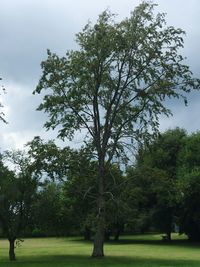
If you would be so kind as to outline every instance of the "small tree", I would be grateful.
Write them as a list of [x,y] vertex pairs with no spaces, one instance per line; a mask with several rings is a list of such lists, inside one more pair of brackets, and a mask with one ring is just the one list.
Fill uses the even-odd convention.
[[37,184],[36,180],[33,178],[27,161],[21,153],[22,152],[9,152],[6,157],[14,163],[18,170],[17,174],[12,171],[9,171],[7,167],[5,167],[1,160],[0,165],[0,207],[1,205],[0,214],[0,223],[1,223],[4,235],[8,238],[9,242],[9,258],[12,262],[16,260],[15,253],[15,248],[16,240],[22,236],[25,231],[28,227],[29,219],[30,219],[31,205],[33,202]]
[[199,88],[199,80],[192,79],[192,74],[188,66],[183,64],[184,59],[177,51],[183,47],[183,30],[165,26],[165,14],[154,15],[153,10],[155,5],[150,2],[143,2],[132,12],[130,17],[118,22],[114,22],[114,15],[107,11],[103,12],[94,26],[89,22],[81,32],[75,36],[80,50],[67,52],[65,57],[60,57],[48,50],[48,59],[42,63],[43,74],[34,93],[40,93],[44,90],[47,91],[38,109],[43,110],[50,116],[45,125],[47,129],[59,128],[59,137],[73,139],[76,131],[80,131],[85,136],[84,140],[86,144],[91,146],[95,152],[98,160],[98,172],[96,177],[98,194],[96,201],[96,211],[98,219],[96,227],[96,233],[94,241],[93,257],[100,257],[104,255],[103,246],[104,242],[106,194],[106,170],[112,160],[123,155],[128,143],[129,147],[137,138],[149,138],[149,133],[157,131],[159,115],[164,114],[169,115],[170,111],[164,105],[165,98],[179,98],[183,92],[189,92],[193,88]]

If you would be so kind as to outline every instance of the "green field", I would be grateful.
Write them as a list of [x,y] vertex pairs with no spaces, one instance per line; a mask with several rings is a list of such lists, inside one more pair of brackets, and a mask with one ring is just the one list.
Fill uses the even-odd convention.
[[90,257],[92,248],[92,243],[88,242],[84,242],[75,238],[44,238],[26,239],[22,245],[16,249],[17,262],[9,262],[7,258],[8,250],[8,242],[5,240],[0,240],[0,266],[5,267],[15,266],[20,267],[51,267],[68,266],[72,267],[91,266],[105,266],[103,267],[112,266],[126,267],[133,266],[141,267],[166,266],[178,266],[187,267],[191,266],[200,267],[200,244],[191,244],[184,240],[175,240],[170,244],[163,242],[160,235],[144,235],[146,236],[124,237],[117,243],[112,242],[105,244],[105,251],[106,257],[102,259],[93,259]]

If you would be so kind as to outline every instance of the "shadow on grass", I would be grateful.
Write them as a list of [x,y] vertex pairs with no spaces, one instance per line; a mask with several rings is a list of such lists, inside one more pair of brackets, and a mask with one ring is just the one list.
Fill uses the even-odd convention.
[[[31,257],[32,258],[23,256],[16,263],[15,261],[14,266],[21,267],[35,267],[35,266],[39,267],[43,266],[44,267],[56,267],[60,266],[81,267],[85,266],[98,267],[102,266],[106,267],[128,267],[132,266],[139,267],[173,267],[177,266],[188,267],[190,266],[195,267],[200,267],[200,261],[194,260],[161,259],[153,258],[134,257],[118,256],[113,257],[107,256],[102,259],[95,259],[87,256],[77,255],[46,255],[42,257],[35,256]],[[7,261],[3,261],[5,262],[0,262],[0,266],[5,267],[9,267],[14,265]]]
[[[135,245],[139,244],[143,245],[166,246],[182,246],[190,248],[196,247],[194,248],[200,247],[200,242],[192,242],[187,239],[177,239],[169,241],[164,241],[160,239],[155,240],[151,239],[145,239],[139,238],[139,239],[132,237],[134,238],[130,238],[122,237],[121,239],[117,241],[113,240],[106,241],[105,244],[112,245]],[[79,242],[85,244],[90,244],[94,243],[92,241],[88,241],[81,239],[72,239],[69,241],[75,242]]]
[[195,246],[196,247],[200,246],[200,242],[192,242],[188,240],[173,240],[169,241],[157,240],[137,239],[127,239],[125,238],[118,241],[112,241],[112,240],[107,243],[115,245],[132,244],[142,244],[157,245],[172,246],[170,245],[180,246],[184,245],[185,246],[191,247]]

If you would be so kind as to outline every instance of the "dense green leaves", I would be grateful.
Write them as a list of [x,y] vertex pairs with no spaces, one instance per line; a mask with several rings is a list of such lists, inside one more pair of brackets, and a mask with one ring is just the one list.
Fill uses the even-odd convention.
[[67,179],[67,175],[69,168],[69,164],[72,168],[72,160],[73,156],[75,157],[76,152],[69,148],[70,147],[61,148],[57,146],[53,140],[48,140],[50,141],[45,142],[38,136],[36,136],[31,142],[27,143],[28,153],[29,159],[31,162],[32,169],[37,176],[41,179],[41,176],[44,180],[46,179],[50,179],[54,181],[59,180],[57,181],[62,180],[63,181]]
[[108,155],[112,158],[117,149],[117,145],[123,137],[134,137],[138,128],[144,130],[151,126],[153,130],[157,129],[158,114],[163,113],[169,115],[170,111],[164,106],[163,101],[168,97],[180,97],[183,92],[188,92],[193,88],[199,88],[199,81],[193,78],[188,66],[184,65],[184,59],[178,52],[179,48],[183,47],[183,37],[184,31],[170,27],[166,27],[164,14],[153,15],[154,5],[148,2],[144,2],[132,12],[130,17],[118,23],[114,21],[114,15],[107,11],[103,11],[95,25],[89,24],[75,37],[81,49],[67,52],[65,57],[60,57],[49,51],[47,60],[42,62],[43,73],[35,93],[47,90],[39,109],[49,113],[49,120],[46,124],[47,129],[59,127],[59,136],[63,138],[72,138],[77,130],[86,129],[87,135],[92,141],[95,149]]
[[3,235],[9,240],[10,244],[10,249],[9,254],[10,260],[15,260],[15,255],[14,251],[16,238],[17,239],[21,237],[26,233],[30,222],[32,204],[34,201],[37,188],[37,181],[31,171],[30,165],[27,159],[21,152],[17,151],[18,152],[6,152],[6,159],[10,160],[12,164],[16,167],[14,171],[9,171],[2,161],[0,161],[0,221],[0,225],[3,231]]
[[147,147],[141,148],[138,155],[137,160],[137,164],[136,171],[138,168],[140,172],[138,180],[143,180],[150,183],[150,185],[146,191],[146,184],[139,182],[139,186],[145,196],[149,191],[153,196],[153,198],[147,197],[148,201],[150,204],[151,213],[153,224],[159,229],[167,234],[168,239],[170,239],[170,232],[174,230],[174,225],[177,221],[177,211],[179,207],[180,202],[182,199],[181,194],[181,190],[179,187],[179,181],[177,173],[178,173],[180,151],[182,150],[184,145],[184,141],[186,137],[186,132],[181,129],[177,128],[173,130],[169,130],[162,134],[151,144]]
[[200,153],[199,155],[200,149],[200,133],[198,132],[196,133],[194,133],[189,136],[186,137],[184,141],[184,145],[181,150],[180,152],[179,159],[179,166],[180,164],[179,172],[179,176],[184,176],[185,173],[189,173],[197,169],[198,171],[200,164]]
[[179,156],[179,163],[178,174],[182,196],[182,203],[180,215],[180,231],[186,233],[191,240],[200,241],[199,214],[200,216],[199,202],[200,176],[200,156],[199,158],[200,151],[200,147],[199,143],[200,139],[200,133],[196,132],[186,137],[184,141],[184,145],[181,150]]
[[200,239],[200,185],[200,172],[197,170],[195,170],[190,173],[186,173],[184,177],[184,183],[182,186],[182,202],[180,216],[179,222],[180,224],[180,232],[182,233],[186,233],[191,241],[199,241]]
[[52,182],[46,182],[40,189],[37,194],[37,198],[32,206],[32,235],[37,237],[38,236],[59,236],[69,234],[73,226],[68,223],[73,221],[69,217],[68,219],[69,212],[64,205],[63,200],[63,195],[62,191],[63,191],[61,184],[57,184]]

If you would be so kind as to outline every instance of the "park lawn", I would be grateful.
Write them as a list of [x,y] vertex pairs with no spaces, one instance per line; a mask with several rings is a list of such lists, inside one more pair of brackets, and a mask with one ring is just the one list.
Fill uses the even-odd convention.
[[92,249],[92,243],[82,241],[77,238],[45,238],[25,239],[21,246],[16,249],[17,262],[11,263],[7,260],[8,248],[8,242],[5,240],[0,240],[0,267],[9,267],[13,266],[20,267],[60,267],[64,266],[75,267],[80,267],[85,266],[92,267],[109,266],[128,267],[132,266],[141,267],[155,267],[159,266],[166,267],[172,266],[191,267],[200,267],[200,244],[191,244],[186,241],[177,239],[177,236],[174,236],[175,240],[170,244],[160,241],[162,235],[137,235],[139,236],[122,237],[118,243],[112,242],[106,243],[105,248],[106,257],[103,259],[93,259],[90,257]]

